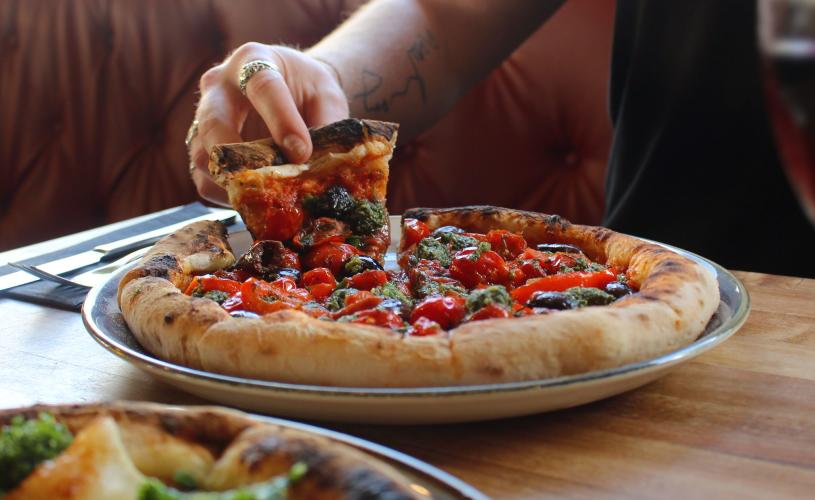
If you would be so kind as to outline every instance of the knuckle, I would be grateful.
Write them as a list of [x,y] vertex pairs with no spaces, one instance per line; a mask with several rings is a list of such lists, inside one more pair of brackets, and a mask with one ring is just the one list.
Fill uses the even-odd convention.
[[224,71],[221,65],[219,65],[211,68],[203,73],[199,81],[199,85],[201,89],[205,89],[210,88],[218,83],[221,79],[222,75]]
[[227,121],[216,115],[207,115],[209,116],[204,116],[199,119],[199,138],[203,138],[210,134],[214,130],[228,128],[229,124]]
[[245,62],[258,56],[258,54],[263,52],[269,46],[256,42],[247,42],[238,47],[232,54],[231,58],[241,62]]

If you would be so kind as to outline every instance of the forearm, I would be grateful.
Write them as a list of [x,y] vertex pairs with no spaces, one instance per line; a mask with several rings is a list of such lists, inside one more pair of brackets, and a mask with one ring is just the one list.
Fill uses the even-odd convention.
[[555,11],[562,1],[524,0],[503,1],[489,0],[378,0],[365,7],[308,52],[329,64],[337,73],[349,102],[351,115],[400,122],[402,137],[410,138],[429,127],[440,117],[473,85],[504,59],[547,18]]

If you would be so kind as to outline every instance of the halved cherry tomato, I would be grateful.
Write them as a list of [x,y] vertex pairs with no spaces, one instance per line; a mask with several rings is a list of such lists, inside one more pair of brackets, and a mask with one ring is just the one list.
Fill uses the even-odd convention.
[[425,299],[417,305],[412,312],[410,318],[411,324],[424,317],[438,323],[440,327],[446,330],[459,324],[465,316],[465,299],[461,297],[449,296],[436,296]]
[[417,321],[413,322],[408,335],[421,336],[436,335],[443,331],[440,325],[434,321],[425,317],[420,317]]
[[496,230],[490,230],[486,235],[486,239],[491,245],[491,249],[506,259],[514,259],[524,251],[527,247],[527,243],[523,236],[501,229]]
[[475,321],[487,319],[500,318],[507,318],[511,315],[508,310],[495,304],[488,304],[471,315],[468,319],[470,321]]
[[260,314],[266,314],[285,309],[297,308],[298,304],[290,299],[287,299],[281,286],[275,286],[265,281],[254,278],[251,278],[242,284],[240,293],[246,310]]
[[329,284],[336,285],[336,279],[329,269],[324,267],[320,267],[311,270],[304,273],[301,280],[303,285],[307,287],[317,284]]
[[303,262],[307,268],[311,269],[323,267],[327,268],[336,276],[342,273],[344,264],[354,255],[361,254],[359,250],[348,244],[337,242],[327,242],[310,250],[303,258]]
[[526,303],[533,293],[540,291],[564,291],[570,288],[579,286],[584,287],[603,288],[607,284],[616,280],[616,275],[609,270],[594,272],[575,272],[552,275],[536,279],[512,291],[511,295],[514,300],[522,304]]
[[335,290],[336,286],[335,284],[327,283],[316,283],[318,284],[311,285],[307,287],[313,298],[319,301],[323,301],[327,297]]
[[403,227],[404,227],[402,236],[404,240],[403,247],[407,247],[416,244],[426,237],[430,235],[431,232],[427,225],[417,219],[409,218],[404,220]]
[[374,269],[361,272],[351,277],[349,281],[350,286],[359,290],[369,291],[374,288],[385,284],[388,280],[388,276],[386,272],[381,270],[376,270]]
[[375,309],[369,309],[358,312],[355,317],[351,322],[385,327],[394,329],[404,326],[404,322],[400,316],[391,311]]
[[510,276],[506,263],[502,257],[492,250],[483,252],[478,255],[476,247],[468,247],[456,253],[450,266],[450,275],[458,280],[468,288],[473,288],[479,284],[508,284]]
[[240,290],[241,284],[236,281],[211,275],[196,276],[187,288],[184,293],[190,295],[197,289],[200,287],[203,291],[213,291],[213,290],[225,292],[231,294],[237,293]]
[[367,291],[360,291],[355,294],[349,295],[345,298],[345,306],[341,309],[333,314],[334,319],[363,310],[376,308],[384,299]]

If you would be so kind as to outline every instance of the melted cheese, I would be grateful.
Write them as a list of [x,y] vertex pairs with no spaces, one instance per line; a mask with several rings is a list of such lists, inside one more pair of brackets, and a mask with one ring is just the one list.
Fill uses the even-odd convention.
[[125,450],[117,425],[112,418],[104,416],[96,419],[77,434],[73,442],[64,452],[54,459],[43,463],[14,490],[6,496],[4,500],[29,499],[34,500],[89,499],[135,499],[139,489],[146,479],[137,469]]

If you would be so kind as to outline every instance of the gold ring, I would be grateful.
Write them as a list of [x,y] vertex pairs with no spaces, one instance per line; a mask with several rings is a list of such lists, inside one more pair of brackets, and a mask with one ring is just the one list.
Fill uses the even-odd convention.
[[187,132],[185,140],[185,144],[188,149],[190,148],[192,142],[198,133],[199,124],[198,120],[193,120]]
[[275,72],[282,76],[280,69],[274,62],[267,60],[255,60],[248,62],[241,66],[238,77],[238,83],[241,94],[246,95],[246,87],[250,79],[259,72],[266,70],[270,70]]

